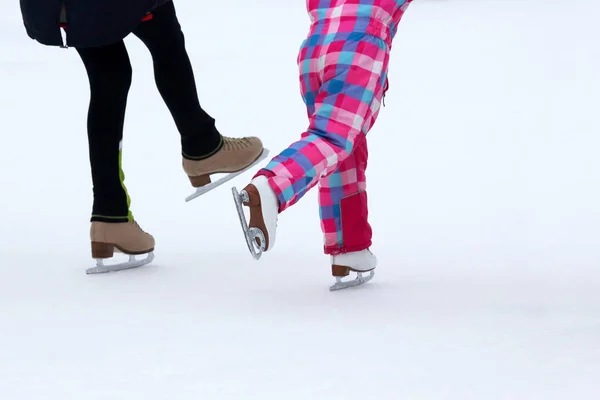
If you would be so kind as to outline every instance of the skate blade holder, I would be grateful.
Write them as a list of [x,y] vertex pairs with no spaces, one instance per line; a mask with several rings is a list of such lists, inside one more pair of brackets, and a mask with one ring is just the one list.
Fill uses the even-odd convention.
[[270,151],[266,148],[263,148],[261,155],[251,164],[247,167],[241,170],[234,172],[226,172],[226,175],[215,181],[202,186],[196,188],[195,192],[190,195],[186,197],[185,201],[188,202],[196,198],[201,196],[234,178],[250,169],[263,160],[268,156]]
[[135,255],[129,255],[129,259],[127,262],[105,265],[103,259],[96,259],[97,263],[96,267],[90,268],[86,270],[87,275],[94,274],[98,274],[121,271],[141,267],[148,264],[152,262],[154,258],[154,253],[153,251],[149,253],[148,252],[146,257],[141,259],[137,259]]
[[[328,289],[331,291],[335,291],[349,288],[361,285],[371,280],[374,276],[374,270],[364,272],[352,270],[349,271],[358,274],[356,278],[351,280],[343,281],[344,276],[335,276],[336,280],[335,284]],[[367,274],[366,276],[363,274]]]
[[[251,254],[255,260],[259,260],[264,252],[266,242],[264,234],[260,229],[255,227],[249,228],[243,209],[243,203],[249,202],[249,197],[246,191],[242,190],[241,193],[237,191],[236,187],[232,187],[232,193],[240,222],[248,248]],[[256,239],[260,240],[260,246],[257,242]]]

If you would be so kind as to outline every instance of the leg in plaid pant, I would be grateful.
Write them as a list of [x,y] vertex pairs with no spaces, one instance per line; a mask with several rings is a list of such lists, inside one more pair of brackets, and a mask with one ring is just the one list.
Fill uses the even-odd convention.
[[302,95],[307,107],[310,122],[307,131],[302,134],[300,139],[272,159],[270,163],[255,175],[266,175],[270,185],[278,196],[281,212],[294,204],[310,189],[318,183],[321,225],[324,235],[324,249],[326,254],[337,254],[368,249],[371,244],[371,229],[368,220],[365,170],[367,166],[367,150],[366,135],[375,122],[386,87],[389,49],[384,41],[371,35],[359,33],[338,33],[334,35],[311,35],[304,43],[298,57]]

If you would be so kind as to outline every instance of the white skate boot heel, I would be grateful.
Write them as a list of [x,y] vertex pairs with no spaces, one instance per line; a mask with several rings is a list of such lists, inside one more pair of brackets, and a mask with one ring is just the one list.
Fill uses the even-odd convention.
[[[244,233],[249,250],[255,260],[260,259],[262,253],[270,250],[274,247],[276,235],[277,221],[279,209],[279,202],[266,177],[260,176],[256,178],[239,193],[235,187],[232,188],[233,195],[241,225]],[[245,215],[242,206],[247,206],[250,210],[250,218],[249,225],[246,221]]]
[[[332,274],[336,279],[336,283],[330,287],[330,292],[364,284],[372,279],[374,275],[374,270],[377,265],[377,259],[373,253],[368,249],[361,251],[348,253],[331,256]],[[341,279],[351,274],[349,272],[357,272],[357,277],[353,280],[345,281]],[[371,272],[366,277],[362,274],[366,272]]]

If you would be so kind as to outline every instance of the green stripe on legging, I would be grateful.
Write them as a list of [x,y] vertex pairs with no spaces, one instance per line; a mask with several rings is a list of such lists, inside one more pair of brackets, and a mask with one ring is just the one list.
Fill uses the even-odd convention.
[[130,209],[130,206],[131,200],[124,182],[125,178],[125,175],[122,166],[122,146],[120,143],[119,150],[119,172],[121,185],[125,193],[127,201],[127,205],[128,213],[127,218],[129,222],[133,221],[133,215]]

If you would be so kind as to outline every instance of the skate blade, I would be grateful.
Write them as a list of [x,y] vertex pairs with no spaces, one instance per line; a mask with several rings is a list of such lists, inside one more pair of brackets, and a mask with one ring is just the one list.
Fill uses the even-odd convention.
[[105,265],[102,259],[97,259],[97,266],[86,270],[86,274],[97,274],[120,271],[130,269],[137,268],[148,264],[153,261],[154,257],[154,252],[150,252],[145,258],[137,260],[135,255],[129,255],[129,261],[122,263],[111,265]]
[[263,148],[261,155],[251,164],[247,167],[239,171],[235,172],[229,173],[218,180],[210,183],[204,186],[197,188],[195,192],[187,197],[186,197],[185,201],[188,202],[210,191],[243,173],[250,169],[263,160],[269,155],[269,151],[267,148]]
[[[264,250],[264,246],[266,242],[263,232],[257,228],[249,228],[245,216],[243,209],[243,202],[248,201],[247,197],[247,193],[243,191],[240,194],[234,186],[232,192],[238,215],[248,248],[251,254],[255,260],[259,260],[261,257]],[[255,240],[257,237],[260,241],[261,245],[258,245]]]
[[336,291],[345,289],[361,285],[371,280],[374,275],[374,271],[370,271],[369,275],[364,276],[362,272],[357,272],[357,276],[354,280],[346,281],[342,281],[341,277],[336,277],[336,283],[330,287],[330,291]]

